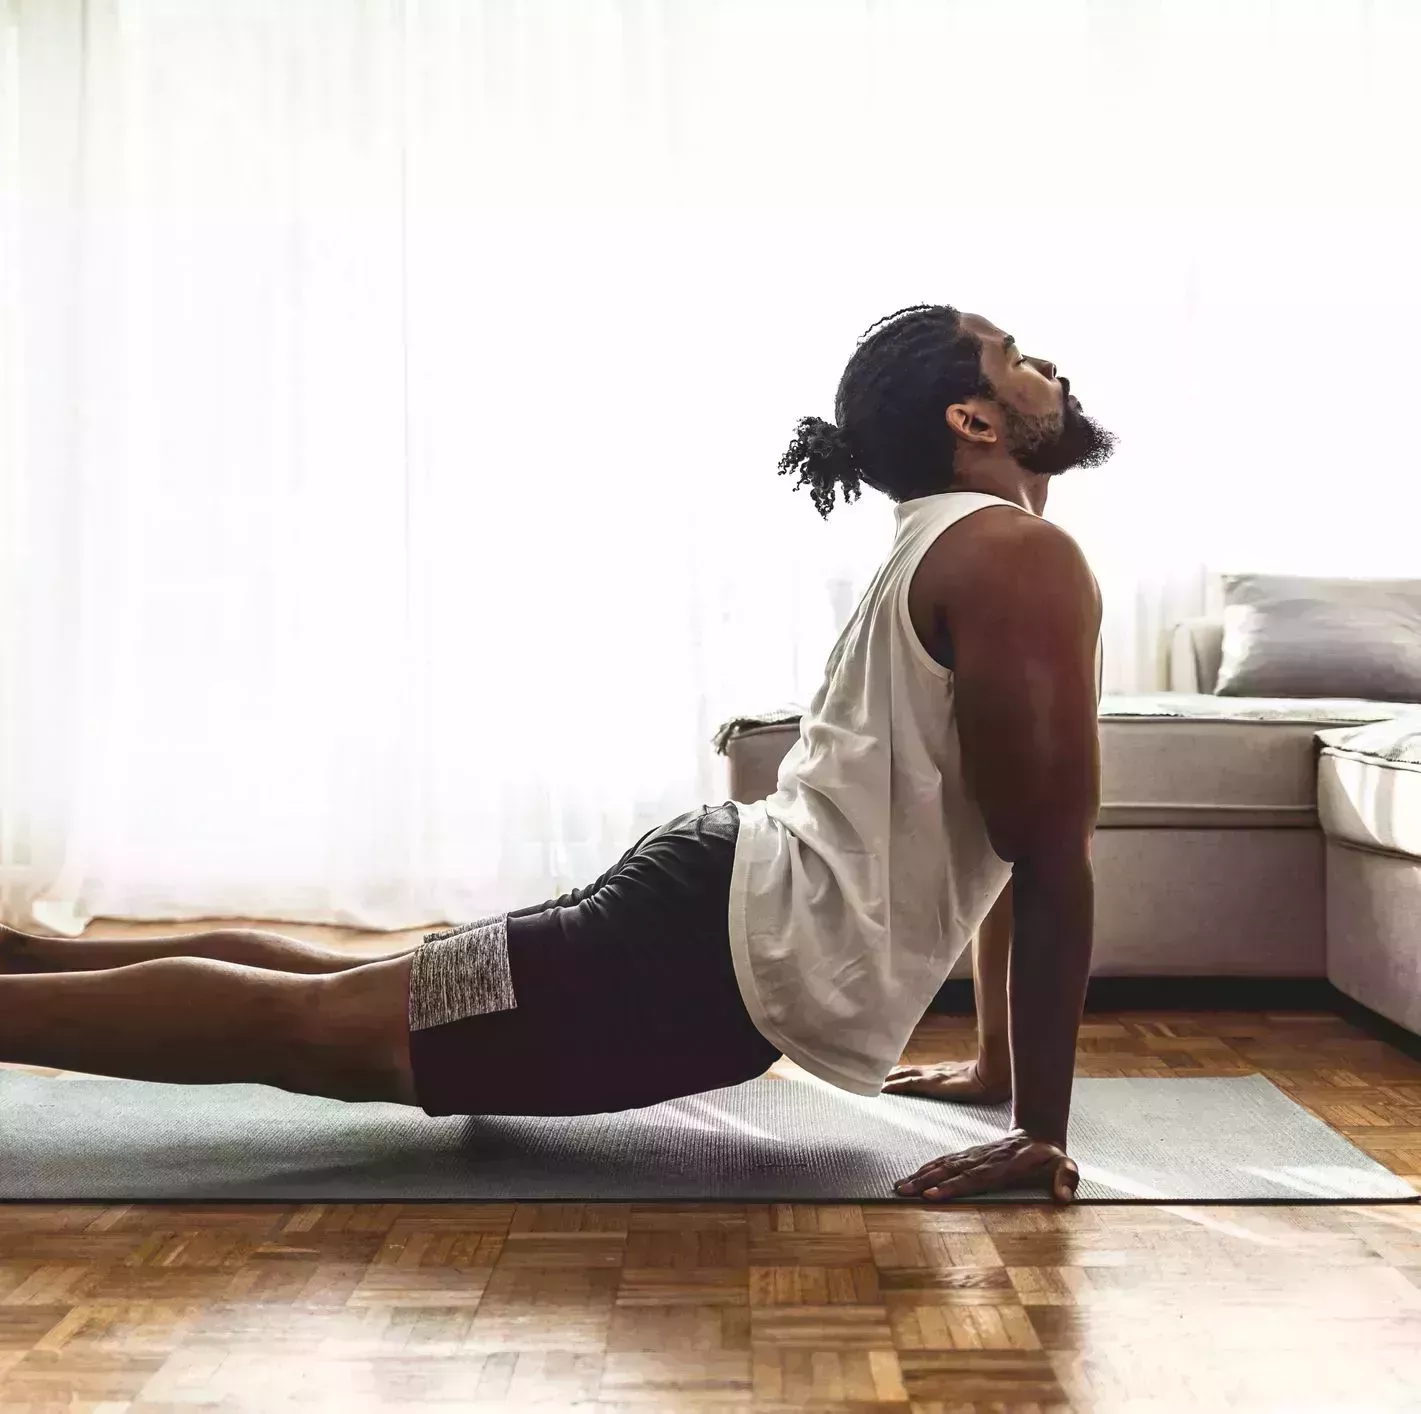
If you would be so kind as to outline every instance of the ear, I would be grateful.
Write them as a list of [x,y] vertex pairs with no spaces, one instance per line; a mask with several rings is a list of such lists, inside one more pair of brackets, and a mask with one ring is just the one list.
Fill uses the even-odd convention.
[[985,408],[975,401],[948,406],[946,413],[946,420],[951,431],[957,436],[966,441],[983,444],[995,443],[997,436],[996,430]]

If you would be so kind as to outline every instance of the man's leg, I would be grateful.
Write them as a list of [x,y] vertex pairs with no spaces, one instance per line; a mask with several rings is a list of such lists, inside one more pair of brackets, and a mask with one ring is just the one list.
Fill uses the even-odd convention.
[[409,1060],[407,1008],[410,954],[329,975],[307,977],[202,958],[167,958],[97,971],[0,976],[0,1060],[117,1077],[181,1084],[256,1083],[349,1101],[381,1100],[416,1105]]
[[[87,971],[116,968],[153,960],[186,957],[208,958],[254,968],[308,974],[340,972],[405,957],[421,946],[423,940],[386,953],[361,956],[269,931],[244,928],[220,929],[163,938],[99,938],[59,939],[30,934],[0,924],[0,975]],[[537,904],[507,911],[509,917],[528,916],[550,908],[572,906],[591,896],[615,875],[646,839],[663,827],[655,826],[641,837],[593,883]]]
[[221,929],[170,937],[117,939],[101,938],[58,939],[28,934],[12,928],[0,927],[0,975],[85,971],[114,968],[165,958],[200,957],[258,968],[305,974],[334,973],[404,956],[421,945],[417,942],[387,953],[363,955],[324,946],[274,932],[242,928]]

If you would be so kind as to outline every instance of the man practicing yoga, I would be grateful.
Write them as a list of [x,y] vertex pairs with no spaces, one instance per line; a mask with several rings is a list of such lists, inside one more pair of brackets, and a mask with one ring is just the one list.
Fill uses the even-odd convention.
[[[251,1082],[350,1101],[391,1101],[447,1114],[571,1115],[629,1109],[752,1080],[782,1056],[853,1094],[904,1093],[1014,1103],[1008,1136],[928,1163],[895,1190],[932,1201],[1027,1184],[1070,1202],[1080,1175],[1065,1151],[1075,1050],[1089,966],[1094,902],[1091,844],[1099,805],[1098,686],[1099,587],[1074,539],[1042,517],[1051,476],[1107,460],[1115,438],[1086,415],[1050,361],[1022,355],[1013,338],[984,318],[929,304],[898,311],[862,336],[836,391],[835,424],[803,418],[779,471],[797,471],[822,516],[866,482],[895,502],[895,540],[827,659],[826,671],[768,799],[692,810],[642,836],[599,880],[562,897],[426,935],[418,946],[372,960],[258,930],[225,930],[159,940],[48,939],[6,929],[0,947],[0,1059],[102,1075],[187,1084]],[[980,1048],[975,1062],[903,1067],[902,1051],[956,958],[974,937]]]

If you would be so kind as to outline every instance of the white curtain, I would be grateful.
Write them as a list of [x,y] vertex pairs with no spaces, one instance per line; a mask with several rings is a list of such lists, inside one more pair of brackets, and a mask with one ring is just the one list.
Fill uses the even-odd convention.
[[835,385],[860,333],[897,307],[939,300],[987,315],[1068,374],[1085,407],[1121,435],[1114,460],[1055,482],[1047,514],[1082,541],[1105,591],[1105,692],[1163,688],[1162,629],[1203,607],[1210,572],[1417,573],[1413,332],[1418,318],[1418,6],[1408,0],[1281,6],[1261,0],[821,1],[536,0],[0,0],[0,588],[0,860],[6,921],[75,935],[95,916],[170,920],[243,917],[402,930],[518,907],[591,880],[655,823],[728,794],[710,736],[724,718],[811,698],[828,651],[892,538],[892,505],[871,491],[825,520],[775,467],[802,415],[832,416]]

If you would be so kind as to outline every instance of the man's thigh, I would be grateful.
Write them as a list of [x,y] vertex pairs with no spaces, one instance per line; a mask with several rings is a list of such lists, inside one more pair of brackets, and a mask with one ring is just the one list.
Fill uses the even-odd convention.
[[307,1091],[349,1100],[379,1100],[418,1106],[410,1063],[408,1017],[409,982],[414,950],[404,954],[319,977],[303,1040],[307,1081],[316,1081],[325,1088]]

